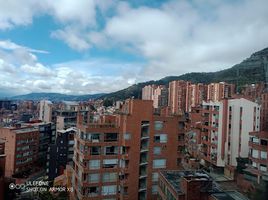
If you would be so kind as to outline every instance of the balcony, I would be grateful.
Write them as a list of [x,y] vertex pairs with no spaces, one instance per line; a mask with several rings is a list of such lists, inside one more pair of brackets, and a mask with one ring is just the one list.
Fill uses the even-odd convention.
[[268,151],[268,146],[259,144],[257,143],[255,143],[251,141],[249,141],[249,147],[251,147],[253,149],[264,151]]

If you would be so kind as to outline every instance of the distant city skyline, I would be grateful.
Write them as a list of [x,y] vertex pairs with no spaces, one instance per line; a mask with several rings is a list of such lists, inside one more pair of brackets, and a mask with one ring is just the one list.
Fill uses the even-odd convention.
[[189,72],[206,72],[224,69],[240,62],[254,52],[267,47],[268,23],[267,1],[263,0],[252,1],[248,0],[222,1],[217,0],[167,1],[148,1],[90,0],[40,1],[26,0],[21,4],[14,0],[6,1],[0,0],[1,4],[0,11],[0,97],[31,93],[32,92],[53,92],[67,94],[90,94],[116,91],[142,81],[154,80],[171,75],[179,75]]

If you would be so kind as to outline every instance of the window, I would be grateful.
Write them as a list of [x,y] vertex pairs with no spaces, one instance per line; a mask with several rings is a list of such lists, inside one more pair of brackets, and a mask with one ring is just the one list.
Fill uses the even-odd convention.
[[117,166],[118,160],[119,159],[104,159],[103,162],[103,167],[106,168],[113,168]]
[[90,148],[90,155],[100,155],[101,149],[101,147],[99,146],[93,146],[91,147]]
[[163,126],[163,122],[161,121],[156,121],[155,120],[154,125],[155,130],[162,130]]
[[156,185],[152,185],[152,194],[157,194],[158,190],[158,186]]
[[88,174],[88,179],[90,183],[98,183],[99,181],[99,179],[100,175],[98,174]]
[[266,172],[267,170],[267,166],[262,164],[260,164],[260,170]]
[[267,157],[267,152],[263,151],[261,151],[261,159],[265,159],[266,161]]
[[105,182],[115,182],[117,179],[117,173],[104,173],[103,176],[102,181]]
[[87,192],[89,192],[89,196],[91,197],[98,196],[99,191],[99,187],[89,187],[89,191]]
[[131,134],[129,133],[124,133],[124,139],[126,140],[130,140],[131,138]]
[[252,152],[252,157],[255,158],[259,158],[258,154],[258,150],[253,149]]
[[161,147],[154,147],[154,152],[153,150],[154,154],[155,155],[160,155],[161,153]]
[[90,160],[89,163],[89,168],[92,169],[100,169],[100,160]]
[[119,140],[118,139],[118,134],[116,133],[105,133],[104,136],[104,141],[107,142],[111,142]]
[[166,143],[167,141],[167,134],[161,134],[159,135],[155,135],[154,138],[154,142],[159,143]]
[[112,195],[116,194],[117,187],[115,186],[117,185],[112,185],[108,186],[102,186],[102,195]]
[[104,155],[117,155],[118,153],[118,147],[114,146],[107,146],[105,147],[104,148]]
[[157,172],[153,172],[152,175],[152,180],[153,182],[157,182],[158,181],[159,173]]
[[255,143],[259,144],[259,138],[257,138],[253,137],[252,140],[253,143]]
[[252,167],[253,167],[258,169],[257,164],[256,162],[252,162]]
[[154,169],[161,168],[165,168],[166,166],[166,159],[155,159],[157,160],[153,160],[153,167]]

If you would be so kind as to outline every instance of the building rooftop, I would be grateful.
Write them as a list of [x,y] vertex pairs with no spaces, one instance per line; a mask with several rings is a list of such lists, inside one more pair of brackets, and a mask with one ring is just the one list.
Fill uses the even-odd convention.
[[220,193],[215,193],[210,196],[214,197],[214,199],[219,200],[250,200],[238,192],[234,191],[225,191]]
[[78,102],[72,101],[63,101],[64,104],[72,106],[78,106],[80,104]]
[[170,183],[174,190],[178,193],[183,193],[180,183],[181,183],[181,179],[184,178],[191,180],[202,181],[212,181],[212,179],[208,174],[203,171],[179,171],[175,170],[177,171],[163,171],[161,172],[165,179]]

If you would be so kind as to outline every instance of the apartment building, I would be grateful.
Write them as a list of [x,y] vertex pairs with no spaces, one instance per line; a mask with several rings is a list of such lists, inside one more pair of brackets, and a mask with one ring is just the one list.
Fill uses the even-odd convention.
[[168,89],[166,86],[162,85],[146,85],[142,90],[142,99],[145,100],[153,100],[153,107],[156,108],[162,108],[168,105]]
[[219,101],[226,98],[231,98],[235,93],[235,86],[234,84],[230,84],[223,82],[219,82],[221,83],[212,83],[208,84],[207,91],[207,101]]
[[187,86],[187,90],[186,95],[187,93],[186,100],[186,112],[190,112],[192,108],[192,107],[196,107],[202,104],[203,101],[206,101],[207,97],[207,85],[200,83],[196,84],[190,84]]
[[189,95],[188,94],[189,90],[187,90],[191,83],[186,81],[178,80],[176,81],[171,81],[169,84],[169,94],[168,105],[170,108],[172,113],[181,115],[185,113],[185,112],[189,106],[188,103],[189,103],[188,98]]
[[259,130],[260,116],[260,107],[258,104],[243,98],[238,99],[226,99],[219,102],[203,102],[202,113],[203,119],[201,137],[201,146],[200,150],[201,152],[202,164],[208,166],[208,165],[216,167],[224,168],[225,175],[233,178],[235,166],[237,166],[236,157],[248,157],[249,149],[248,143],[249,139],[249,134],[250,132]]
[[166,169],[179,169],[182,157],[182,152],[184,148],[184,119],[178,116],[170,116],[162,114],[154,115],[153,108],[153,101],[147,100],[138,100],[130,99],[125,101],[120,112],[116,116],[112,122],[102,121],[102,123],[96,124],[91,123],[83,124],[80,117],[78,128],[78,132],[75,136],[74,169],[73,178],[73,185],[75,189],[73,198],[84,199],[110,199],[149,200],[157,198],[157,186],[159,171]]
[[262,178],[265,174],[267,176],[268,170],[267,172],[268,160],[267,156],[268,150],[268,98],[268,93],[264,92],[261,96],[261,102],[260,131],[256,130],[252,132],[250,132],[249,145],[250,150],[249,153],[249,159],[250,161],[249,166],[246,170],[249,174],[251,176],[250,179],[251,180],[256,183],[260,184],[262,182]]
[[155,85],[146,85],[146,86],[142,88],[142,100],[153,100],[153,98],[154,90],[155,90],[157,86]]
[[82,112],[86,116],[89,110],[89,106],[85,105],[80,105],[79,103],[71,101],[64,101],[56,111],[55,110],[57,130],[61,130],[66,129],[73,127],[75,127],[77,122],[77,114],[78,112]]
[[77,130],[77,129],[73,127],[65,130],[58,130],[57,133],[55,143],[49,145],[48,149],[47,158],[47,171],[46,169],[47,175],[49,180],[53,180],[56,177],[62,174],[63,174],[67,164],[73,165],[72,164],[72,162],[74,154],[74,136]]
[[0,140],[0,200],[4,200],[4,196],[5,182],[5,163],[6,159],[5,150],[5,141],[1,139]]
[[5,140],[5,153],[6,157],[5,176],[10,177],[13,175],[17,175],[31,170],[36,164],[38,157],[39,134],[38,128],[32,127],[22,127],[18,125],[18,127],[8,127],[0,128],[0,139]]
[[38,120],[36,121],[32,121],[28,123],[23,123],[23,126],[27,126],[34,127],[39,130],[39,137],[38,156],[38,165],[41,167],[46,168],[47,158],[48,153],[48,149],[49,145],[54,144],[55,144],[56,136],[56,126],[54,123],[48,122],[42,122]]
[[52,111],[53,105],[51,101],[45,100],[41,100],[39,104],[39,120],[43,121],[44,122],[52,122]]

